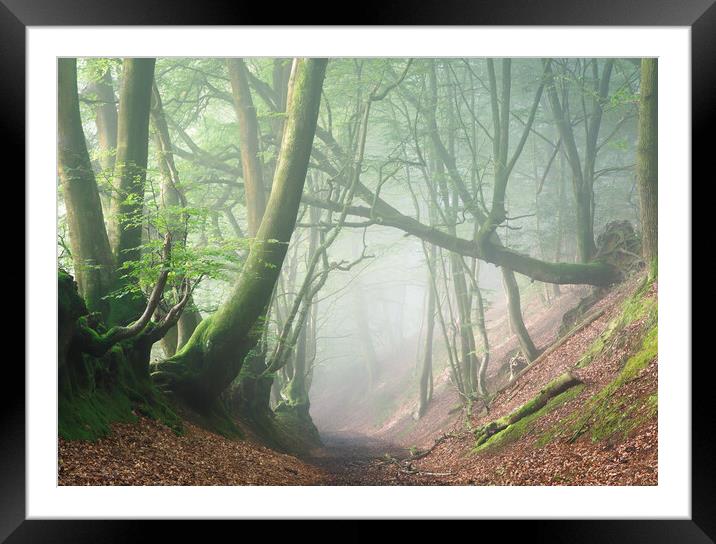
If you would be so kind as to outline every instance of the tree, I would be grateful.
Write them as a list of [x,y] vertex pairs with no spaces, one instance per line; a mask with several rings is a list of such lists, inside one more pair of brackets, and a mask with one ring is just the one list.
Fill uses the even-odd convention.
[[650,277],[655,277],[657,273],[658,241],[658,86],[658,60],[654,58],[642,58],[641,63],[641,82],[639,116],[639,136],[637,152],[637,180],[640,198],[640,212],[642,236],[642,253],[649,270]]
[[65,200],[75,274],[80,294],[84,299],[88,309],[93,312],[99,311],[106,316],[108,309],[104,297],[109,292],[113,279],[113,260],[105,227],[103,213],[96,181],[88,153],[80,115],[77,84],[77,63],[75,58],[60,58],[58,62],[58,167]]
[[[100,72],[90,87],[90,92],[95,103],[95,122],[97,133],[99,155],[98,159],[100,170],[97,175],[107,180],[106,186],[110,186],[108,181],[112,178],[114,169],[117,139],[117,110],[111,68],[102,62],[97,68]],[[100,196],[103,197],[103,208],[106,218],[111,213],[114,196],[110,190],[106,190],[104,194],[100,191]],[[111,246],[114,242],[113,232],[108,232]]]
[[[260,152],[259,127],[257,116],[249,85],[250,73],[242,58],[227,59],[234,107],[239,127],[239,139],[247,219],[248,235],[251,239],[256,236],[266,208],[266,190],[264,185],[263,168]],[[272,377],[262,377],[266,368],[265,355],[265,346],[259,344],[259,348],[254,350],[247,359],[245,367],[247,372],[240,376],[237,391],[239,409],[247,416],[260,417],[269,412],[269,400]],[[258,323],[253,333],[257,338],[261,337],[263,323]]]
[[431,288],[431,270],[434,266],[437,255],[436,246],[430,245],[429,250],[426,251],[426,259],[429,260],[427,267],[428,271],[428,288],[426,310],[426,329],[423,350],[423,355],[420,367],[419,380],[419,386],[418,407],[416,415],[417,420],[424,415],[432,392],[432,372],[433,344],[435,323],[436,301],[436,297],[435,290]]
[[[558,127],[572,173],[572,181],[577,213],[577,242],[578,258],[581,263],[586,263],[591,260],[596,250],[594,239],[594,189],[596,157],[600,147],[598,140],[603,114],[603,106],[608,97],[610,80],[615,59],[606,59],[603,64],[601,74],[599,72],[597,59],[591,59],[588,63],[591,68],[591,87],[582,90],[591,105],[589,112],[585,114],[583,120],[586,135],[583,161],[580,156],[569,110],[566,91],[561,101],[558,94],[551,62],[545,60],[545,70],[548,81],[547,92],[555,123]],[[583,77],[583,83],[587,88],[586,77]]]
[[214,314],[203,320],[185,347],[173,357],[155,365],[152,376],[198,409],[210,409],[219,396],[239,373],[245,357],[256,343],[256,338],[250,334],[258,318],[264,314],[271,297],[294,227],[307,170],[319,108],[321,92],[327,61],[323,59],[296,59],[293,65],[288,96],[288,109],[277,167],[266,211],[250,250],[248,258],[229,296]]
[[263,170],[260,155],[258,122],[255,108],[250,93],[247,67],[242,59],[234,58],[227,61],[230,76],[233,98],[239,126],[241,158],[247,211],[248,233],[252,238],[257,232],[266,207],[266,198],[263,180]]
[[[151,98],[155,58],[128,58],[123,61],[123,73],[120,93],[116,159],[113,185],[116,196],[111,220],[113,224],[111,230],[116,236],[112,250],[119,273],[115,279],[116,289],[125,289],[132,286],[132,281],[127,272],[127,266],[140,260],[141,254],[144,199],[148,153],[148,142]],[[132,289],[121,299],[113,302],[109,317],[109,324],[125,324],[135,319],[145,305],[144,297]]]

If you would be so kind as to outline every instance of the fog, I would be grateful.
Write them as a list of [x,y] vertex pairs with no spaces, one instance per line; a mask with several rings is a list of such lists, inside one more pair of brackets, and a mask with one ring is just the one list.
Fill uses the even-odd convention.
[[[586,263],[603,256],[600,235],[608,225],[640,232],[636,166],[639,67],[630,59],[333,59],[328,63],[306,178],[287,180],[303,190],[286,256],[278,263],[279,277],[251,336],[252,350],[224,396],[229,404],[248,405],[246,381],[271,378],[267,410],[308,413],[320,433],[374,434],[397,441],[414,427],[396,422],[444,416],[456,407],[469,410],[482,403],[509,377],[511,361],[522,358],[527,365],[554,338],[561,314],[585,292],[583,285],[604,283],[613,270]],[[146,179],[140,201],[142,258],[123,268],[145,295],[152,289],[162,237],[183,218],[181,246],[176,245],[169,302],[181,292],[182,280],[193,284],[191,308],[206,320],[227,302],[241,280],[247,258],[257,246],[252,214],[261,218],[278,177],[288,88],[294,64],[290,59],[174,59],[157,60]],[[83,59],[78,66],[82,121],[107,223],[113,220],[113,178],[106,165],[107,151],[95,93],[100,84],[123,79],[119,59]],[[64,200],[60,201],[59,264],[71,272],[77,267],[66,240],[72,235]],[[182,351],[182,346],[163,339],[152,347],[154,364]],[[257,149],[252,159],[242,152],[249,144]]]

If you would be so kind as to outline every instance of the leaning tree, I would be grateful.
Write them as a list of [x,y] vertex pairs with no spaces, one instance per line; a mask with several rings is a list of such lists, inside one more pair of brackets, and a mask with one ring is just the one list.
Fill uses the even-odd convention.
[[[173,356],[152,366],[151,376],[163,388],[199,411],[211,411],[220,395],[237,375],[256,338],[252,331],[269,303],[294,227],[308,166],[327,61],[323,59],[295,59],[291,70],[282,140],[271,192],[260,226],[252,242],[246,262],[235,281],[231,294],[215,313],[202,321],[186,344]],[[180,283],[178,301],[159,320],[153,319],[170,275],[172,236],[167,233],[157,268],[158,278],[141,311],[130,323],[105,327],[99,313],[90,313],[68,274],[60,272],[59,324],[60,412],[61,427],[70,435],[119,416],[126,415],[132,405],[139,406],[141,411],[159,413],[171,418],[171,412],[156,394],[150,380],[149,358],[151,346],[176,324],[191,295],[193,285],[185,278]],[[59,66],[60,142],[60,175],[70,208],[76,186],[96,188],[87,155],[77,102],[76,63],[73,59],[62,59]],[[120,97],[120,127],[122,114],[146,117],[145,122],[125,125],[126,150],[119,154],[114,177],[128,197],[121,201],[124,206],[138,206],[138,199],[130,196],[141,191],[140,182],[146,174],[146,159],[139,143],[139,132],[148,129],[150,103],[136,105],[137,94],[125,90],[130,81],[146,82],[144,77],[126,70],[122,96],[134,106],[123,107]],[[105,252],[109,245],[102,219],[100,202],[96,192],[89,191],[94,215],[82,219],[95,221],[88,226],[101,233]],[[118,240],[126,239],[134,230],[136,222],[120,223]],[[77,231],[70,220],[70,237],[85,240]],[[80,284],[83,296],[89,291],[86,280]],[[76,259],[86,258],[82,252],[77,252]],[[137,210],[128,210],[131,219]],[[85,259],[96,259],[95,253]],[[151,96],[151,78],[148,91]]]

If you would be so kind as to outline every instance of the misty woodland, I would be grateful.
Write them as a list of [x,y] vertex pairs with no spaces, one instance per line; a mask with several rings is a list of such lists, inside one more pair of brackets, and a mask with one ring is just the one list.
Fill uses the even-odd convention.
[[657,59],[609,58],[334,58],[60,58],[57,63],[58,101],[58,306],[59,484],[64,485],[657,485]]

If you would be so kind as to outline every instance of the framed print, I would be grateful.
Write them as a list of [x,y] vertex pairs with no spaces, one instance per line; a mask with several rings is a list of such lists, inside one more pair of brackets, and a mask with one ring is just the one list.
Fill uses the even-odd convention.
[[9,542],[137,538],[145,525],[119,519],[525,519],[530,533],[559,541],[714,541],[712,406],[703,364],[691,362],[691,179],[705,164],[706,131],[712,122],[716,11],[709,1],[639,1],[605,6],[579,2],[390,3],[364,7],[351,25],[317,24],[295,5],[282,12],[258,5],[123,2],[119,4],[3,0],[1,66],[8,163],[25,154],[26,368],[8,365],[3,451],[1,536]]

